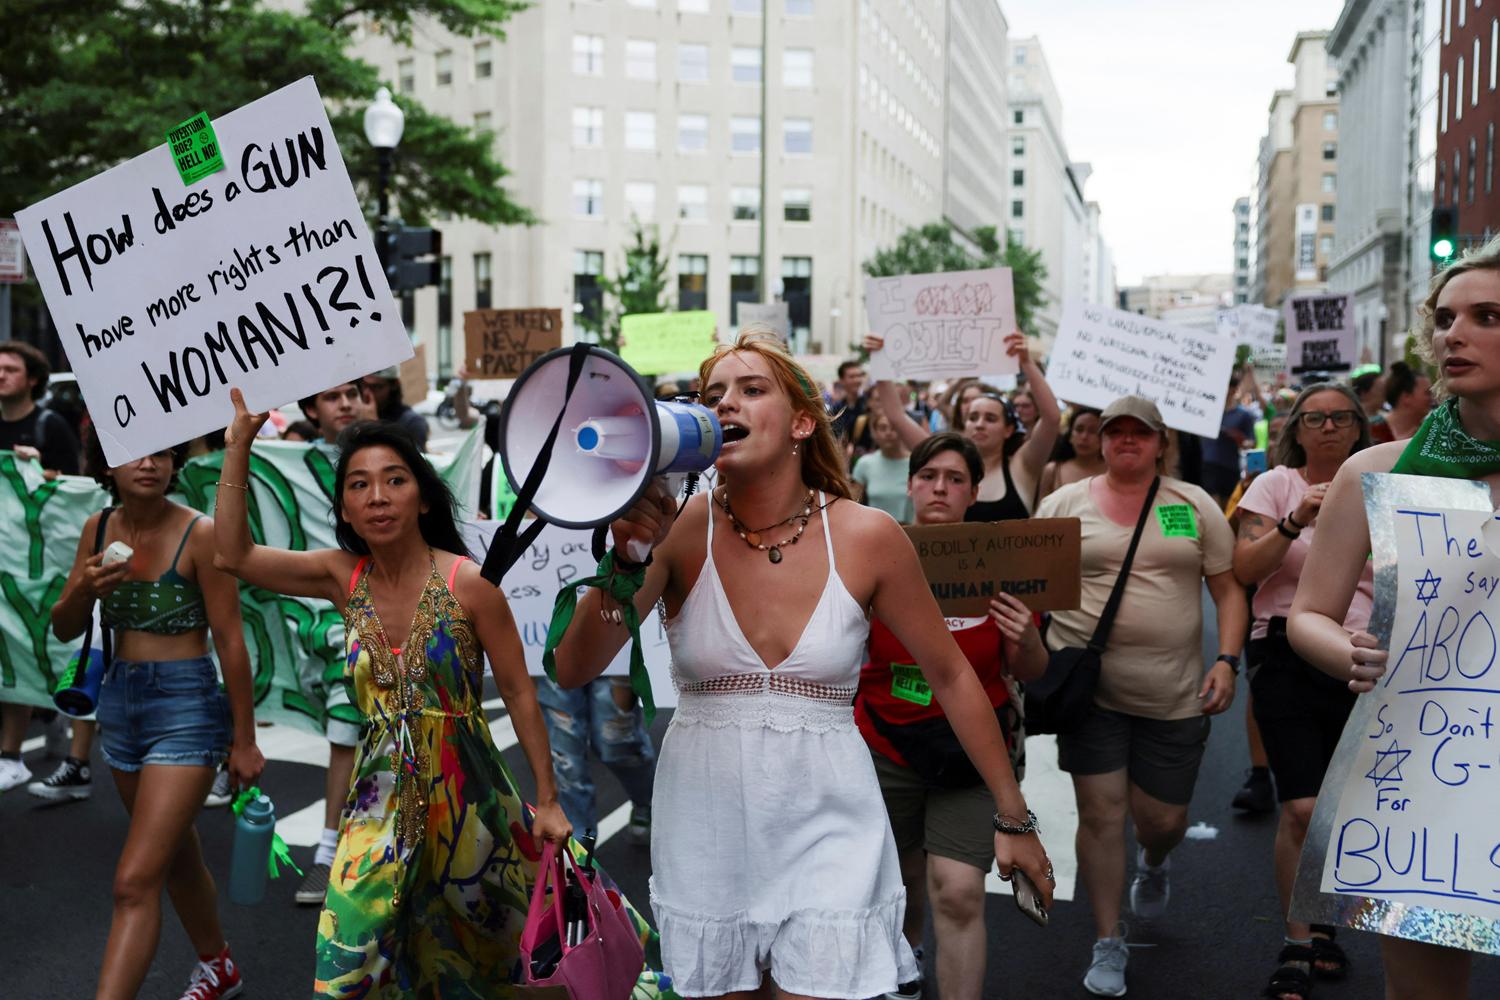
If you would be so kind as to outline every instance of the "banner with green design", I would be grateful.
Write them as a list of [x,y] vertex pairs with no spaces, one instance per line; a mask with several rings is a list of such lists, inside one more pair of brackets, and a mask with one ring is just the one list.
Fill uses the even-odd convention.
[[[59,643],[50,633],[50,612],[69,573],[84,521],[108,502],[107,494],[91,479],[70,476],[44,482],[36,462],[17,462],[9,451],[0,456],[0,594],[0,700],[49,707],[58,676],[80,643]],[[244,586],[240,603],[253,674],[257,717],[322,732],[331,692],[338,685],[343,666],[343,623],[331,604]],[[256,442],[251,454],[250,527],[255,542],[300,550],[334,547],[332,499],[337,453],[324,445],[266,440]],[[477,427],[452,454],[429,456],[458,499],[460,519],[471,518],[477,503],[482,437]],[[216,453],[190,460],[179,474],[177,500],[211,514],[223,453]],[[357,711],[335,697],[333,712],[358,723]]]

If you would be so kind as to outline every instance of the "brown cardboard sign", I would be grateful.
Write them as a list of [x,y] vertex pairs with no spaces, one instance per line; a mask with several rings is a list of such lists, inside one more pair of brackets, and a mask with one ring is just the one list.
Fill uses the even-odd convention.
[[1003,592],[1012,594],[1033,611],[1076,609],[1080,602],[1080,521],[1076,518],[1033,518],[998,522],[911,526],[905,529],[921,561],[925,576],[943,614],[958,617],[976,617],[988,613],[990,599]]
[[535,308],[531,309],[488,309],[471,311],[464,313],[465,363],[471,378],[513,378],[518,376],[536,360],[549,351],[562,345],[562,314],[560,309]]
[[424,344],[415,344],[413,357],[401,363],[399,373],[403,401],[410,406],[414,406],[426,398],[428,390],[428,383]]

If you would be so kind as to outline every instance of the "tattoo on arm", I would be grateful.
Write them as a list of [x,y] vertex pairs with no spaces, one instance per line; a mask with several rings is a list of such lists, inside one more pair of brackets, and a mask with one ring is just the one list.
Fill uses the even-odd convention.
[[1268,522],[1264,516],[1246,511],[1240,509],[1238,513],[1240,522],[1239,529],[1239,538],[1246,540],[1255,540],[1263,535],[1274,526]]

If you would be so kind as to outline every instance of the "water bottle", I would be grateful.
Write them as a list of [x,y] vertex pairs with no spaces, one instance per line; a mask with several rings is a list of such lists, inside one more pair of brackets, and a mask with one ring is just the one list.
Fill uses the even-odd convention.
[[263,794],[248,801],[236,819],[236,826],[232,849],[229,883],[229,897],[232,902],[242,905],[259,904],[265,896],[275,823],[274,807],[270,799]]

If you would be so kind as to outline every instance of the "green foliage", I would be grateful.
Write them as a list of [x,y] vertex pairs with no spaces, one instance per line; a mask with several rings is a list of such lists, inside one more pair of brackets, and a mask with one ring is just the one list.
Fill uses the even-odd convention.
[[[338,144],[363,200],[373,214],[375,157],[363,135],[361,115],[382,81],[375,67],[349,54],[356,25],[401,42],[409,39],[415,23],[429,18],[462,35],[484,34],[503,39],[502,23],[526,4],[503,0],[362,0],[358,3],[311,0],[304,16],[277,9],[267,0],[68,0],[9,0],[0,6],[0,116],[5,123],[4,153],[0,157],[0,216],[13,212],[164,142],[166,129],[202,110],[215,118],[304,76],[313,75],[328,106]],[[535,221],[500,187],[508,172],[492,155],[493,137],[453,123],[404,97],[396,97],[406,114],[406,132],[394,158],[393,199],[408,222],[419,223],[433,212],[444,211],[494,225]]]
[[1039,250],[1030,250],[1008,233],[1002,250],[997,228],[992,226],[980,227],[973,233],[977,255],[956,240],[952,226],[946,222],[935,222],[904,231],[893,246],[879,251],[864,263],[864,272],[873,277],[1006,267],[1011,267],[1018,327],[1024,330],[1030,329],[1034,318],[1047,299],[1042,285],[1049,273]]
[[669,293],[669,247],[663,246],[657,226],[645,226],[637,219],[633,219],[630,240],[624,248],[621,265],[614,275],[601,277],[599,284],[605,298],[605,315],[601,318],[582,317],[581,323],[606,349],[618,353],[622,316],[643,313],[657,313],[670,311]]

